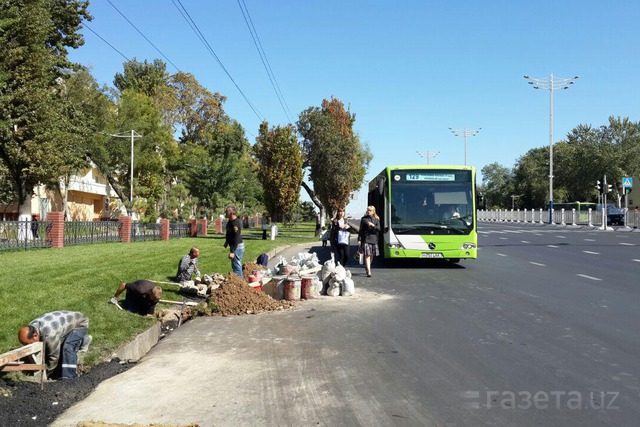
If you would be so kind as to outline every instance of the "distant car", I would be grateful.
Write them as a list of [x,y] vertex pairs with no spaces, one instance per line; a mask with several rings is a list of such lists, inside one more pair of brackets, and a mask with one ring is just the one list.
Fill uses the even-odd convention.
[[[612,224],[620,225],[624,224],[625,213],[625,209],[617,207],[613,204],[607,204],[607,225],[614,225]],[[597,211],[602,213],[602,204],[597,204]]]

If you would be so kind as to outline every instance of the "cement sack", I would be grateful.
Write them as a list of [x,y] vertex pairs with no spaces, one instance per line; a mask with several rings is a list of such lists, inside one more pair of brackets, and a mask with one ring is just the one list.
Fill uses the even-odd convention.
[[342,294],[342,296],[351,296],[355,294],[355,286],[354,282],[351,277],[351,272],[347,271],[346,277],[343,281]]
[[327,295],[330,296],[335,297],[340,296],[341,292],[341,282],[334,279],[329,280],[329,285],[327,289]]
[[324,284],[328,283],[329,279],[330,279],[332,274],[335,270],[336,266],[332,256],[332,258],[331,259],[325,262],[321,271],[321,277],[323,284]]
[[338,263],[335,268],[334,272],[332,273],[332,277],[336,280],[341,282],[342,281],[347,277],[346,274],[346,269],[339,263]]

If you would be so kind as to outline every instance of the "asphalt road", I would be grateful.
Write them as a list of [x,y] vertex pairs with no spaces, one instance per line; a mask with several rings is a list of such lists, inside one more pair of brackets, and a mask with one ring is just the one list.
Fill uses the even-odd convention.
[[[100,385],[88,399],[68,411],[54,426],[72,426],[83,420],[128,423],[199,424],[203,426],[270,425],[387,426],[638,426],[640,417],[640,361],[639,312],[640,233],[591,231],[534,225],[481,223],[479,236],[480,258],[455,264],[411,262],[374,266],[372,278],[365,278],[361,266],[348,266],[354,274],[357,295],[353,297],[326,298],[304,302],[294,311],[264,315],[220,318],[200,318],[190,322],[159,343],[139,365]],[[327,251],[314,247],[325,259]]]

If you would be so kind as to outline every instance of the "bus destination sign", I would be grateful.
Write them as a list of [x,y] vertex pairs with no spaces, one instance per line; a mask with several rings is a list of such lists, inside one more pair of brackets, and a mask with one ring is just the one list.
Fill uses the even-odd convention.
[[455,182],[455,174],[449,173],[436,173],[433,172],[429,173],[406,173],[406,181],[436,181]]

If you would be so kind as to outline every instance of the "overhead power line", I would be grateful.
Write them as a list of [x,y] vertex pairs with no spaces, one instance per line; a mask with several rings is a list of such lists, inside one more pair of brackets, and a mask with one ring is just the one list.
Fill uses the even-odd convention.
[[133,27],[157,52],[161,55],[178,71],[180,71],[179,67],[176,66],[160,49],[143,34],[141,30],[136,27],[110,0],[107,0],[110,5]]
[[122,56],[125,60],[130,61],[130,59],[121,52],[110,43],[101,36],[87,25],[85,21],[84,25],[85,27],[109,46],[115,51]]
[[258,35],[245,2],[242,0],[236,0],[239,6],[254,43],[271,84],[285,114],[290,123],[293,123],[288,107],[276,79]]
[[265,119],[263,115],[262,115],[248,98],[233,78],[202,33],[193,19],[180,0],[172,0],[173,3],[187,22],[196,35],[205,46],[206,48],[229,78],[245,100],[259,120],[264,121]]

